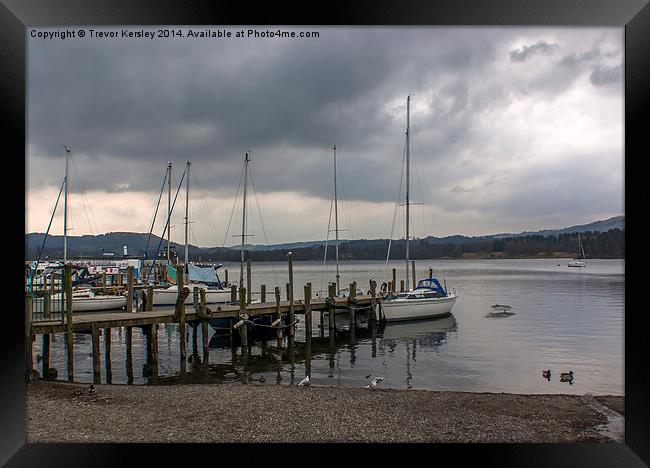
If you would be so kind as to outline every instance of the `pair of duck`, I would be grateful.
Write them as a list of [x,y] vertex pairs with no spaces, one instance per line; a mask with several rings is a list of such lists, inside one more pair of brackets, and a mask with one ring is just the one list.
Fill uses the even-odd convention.
[[[560,373],[560,381],[563,382],[568,382],[573,380],[574,378],[574,374],[572,370],[571,370],[567,373]],[[550,380],[551,376],[551,371],[550,369],[548,370],[543,370],[542,372],[542,376],[547,379]]]

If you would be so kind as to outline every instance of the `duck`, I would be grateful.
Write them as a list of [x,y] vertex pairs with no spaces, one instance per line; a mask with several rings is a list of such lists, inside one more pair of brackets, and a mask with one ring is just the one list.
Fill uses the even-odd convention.
[[542,372],[542,376],[550,380],[551,375],[551,371],[550,369],[548,370],[543,370]]
[[573,380],[574,376],[574,374],[572,370],[571,370],[567,373],[561,373],[560,376],[560,380],[563,381],[568,381]]
[[88,391],[88,395],[92,396],[96,395],[97,391],[93,384],[90,384]]

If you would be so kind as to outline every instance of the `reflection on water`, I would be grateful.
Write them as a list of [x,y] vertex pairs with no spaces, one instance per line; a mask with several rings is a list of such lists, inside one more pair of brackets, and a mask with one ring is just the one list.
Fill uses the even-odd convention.
[[[216,333],[210,328],[205,351],[201,327],[187,326],[187,361],[180,364],[178,330],[176,324],[161,324],[158,330],[159,361],[157,371],[147,364],[146,339],[139,329],[134,328],[131,361],[127,360],[125,330],[114,329],[111,335],[112,361],[109,369],[105,367],[103,335],[100,343],[102,351],[102,383],[109,374],[113,383],[153,384],[200,383],[222,384],[295,385],[310,374],[312,385],[362,387],[375,377],[385,377],[379,387],[394,388],[529,393],[623,394],[624,277],[621,260],[591,260],[584,272],[558,266],[555,260],[443,261],[420,262],[419,271],[433,266],[437,276],[461,291],[451,316],[440,319],[372,326],[368,314],[358,314],[356,327],[350,327],[349,314],[336,314],[336,333],[329,333],[327,314],[314,313],[312,319],[313,338],[305,343],[304,321],[300,321],[294,339],[278,341],[274,330],[254,331],[246,348],[241,348],[238,334]],[[74,337],[75,381],[92,382],[91,336],[78,334]],[[341,283],[387,277],[383,262],[343,263]],[[293,262],[296,284],[307,282],[318,283],[322,265],[315,262]],[[281,278],[282,265],[258,264],[253,270],[253,289],[261,284],[274,285],[274,276]],[[51,366],[57,368],[60,379],[66,380],[65,336],[60,333],[52,343]],[[508,304],[511,315],[501,318],[489,317],[493,304]],[[559,375],[572,369],[576,377],[571,383],[560,382]],[[541,376],[544,369],[552,369],[551,380]],[[39,336],[35,344],[35,355],[41,354]],[[303,291],[296,287],[296,298]]]

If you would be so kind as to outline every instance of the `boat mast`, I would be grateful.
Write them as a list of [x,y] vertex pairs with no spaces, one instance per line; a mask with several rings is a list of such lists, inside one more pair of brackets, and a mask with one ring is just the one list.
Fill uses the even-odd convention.
[[69,157],[71,154],[69,149],[65,144],[64,147],[66,152],[65,171],[65,181],[64,204],[64,228],[63,226],[64,234],[64,264],[67,260],[67,222],[68,214],[67,216],[68,194],[69,166]]
[[185,268],[187,271],[188,257],[188,233],[189,217],[188,219],[189,213],[189,196],[190,174],[190,170],[191,162],[187,160],[187,168],[186,173],[187,171],[186,186],[186,195],[185,218],[185,255],[184,262],[186,266]]
[[167,241],[167,265],[169,265],[170,259],[170,252],[171,236],[170,232],[171,226],[171,183],[172,165],[171,160],[168,164],[168,206]]
[[336,172],[336,147],[334,144],[333,148],[334,152],[334,197],[335,219],[335,235],[336,241],[335,245],[336,257],[336,287],[337,293],[340,289],[339,259],[339,240],[338,217],[338,206],[337,193]]
[[240,288],[244,287],[244,254],[246,226],[246,206],[247,188],[248,166],[250,160],[248,151],[245,155],[244,178],[243,205],[242,225],[241,244],[240,276]]
[[410,94],[407,97],[407,119],[406,142],[406,221],[406,286],[406,291],[410,290],[409,283],[409,214],[409,186],[410,164],[410,140],[409,136],[410,120]]

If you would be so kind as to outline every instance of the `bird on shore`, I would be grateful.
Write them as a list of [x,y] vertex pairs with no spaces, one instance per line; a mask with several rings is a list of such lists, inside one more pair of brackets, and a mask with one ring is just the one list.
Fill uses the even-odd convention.
[[97,391],[93,384],[90,384],[88,391],[88,395],[92,396],[96,395]]
[[307,375],[304,379],[299,382],[298,386],[309,386],[310,384],[310,377],[308,376]]
[[81,390],[77,390],[73,393],[77,396],[78,396],[82,395],[82,391]]
[[542,376],[548,380],[550,381],[551,377],[551,371],[550,369],[548,370],[543,370],[542,372]]
[[382,377],[375,377],[370,384],[365,387],[368,388],[375,388],[380,382],[384,380],[384,378]]
[[508,305],[502,305],[496,304],[492,306],[492,308],[511,309],[512,307]]
[[573,380],[574,378],[574,374],[572,370],[571,370],[567,373],[561,373],[560,376],[560,380],[563,382],[569,382]]

